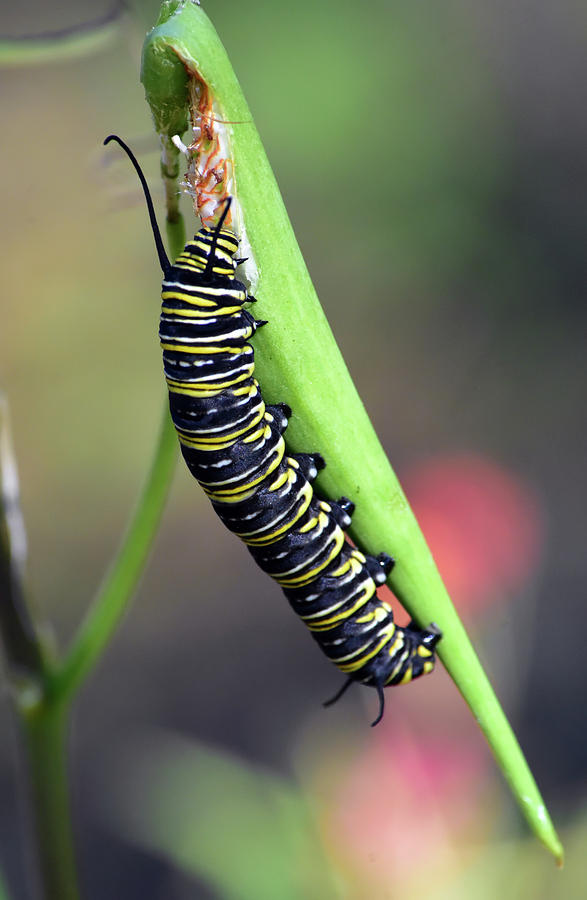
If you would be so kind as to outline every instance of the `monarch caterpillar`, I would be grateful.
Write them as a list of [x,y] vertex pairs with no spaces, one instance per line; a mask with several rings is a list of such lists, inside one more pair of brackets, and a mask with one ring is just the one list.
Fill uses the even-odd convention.
[[434,648],[442,635],[434,625],[422,630],[412,622],[404,628],[394,624],[392,608],[375,594],[395,563],[385,552],[376,557],[365,555],[347,541],[343,531],[350,526],[354,504],[345,497],[335,502],[319,498],[311,486],[324,462],[320,454],[287,454],[283,436],[291,411],[287,404],[266,405],[254,373],[254,349],[248,341],[265,322],[256,320],[243,306],[256,300],[236,277],[238,237],[223,225],[232,202],[229,196],[215,228],[202,227],[172,265],[166,256],[146,180],[133,153],[117,135],[110,135],[104,142],[116,141],[129,156],[142,184],[163,276],[160,334],[171,414],[188,468],[201,485],[225,526],[244,541],[258,565],[280,584],[294,610],[305,623],[327,657],[348,677],[339,692],[324,705],[334,703],[354,681],[376,688],[379,699],[379,713],[373,724],[380,722],[384,709],[384,686],[406,683],[434,669]]

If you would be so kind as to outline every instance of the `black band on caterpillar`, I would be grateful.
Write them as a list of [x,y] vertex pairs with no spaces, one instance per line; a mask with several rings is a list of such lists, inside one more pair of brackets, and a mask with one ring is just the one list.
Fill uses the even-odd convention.
[[292,410],[285,404],[266,406],[254,374],[254,351],[248,340],[265,321],[256,321],[242,306],[255,300],[235,275],[238,236],[223,226],[230,204],[229,197],[215,229],[201,228],[172,266],[166,258],[145,181],[133,154],[117,136],[109,136],[123,147],[135,165],[145,192],[160,262],[164,273],[160,335],[171,413],[186,463],[203,488],[224,524],[245,542],[258,565],[280,584],[296,614],[303,620],[328,658],[349,678],[330,703],[336,701],[353,681],[377,688],[380,710],[374,725],[382,719],[384,704],[383,686],[405,683],[434,669],[434,647],[442,635],[435,625],[424,631],[411,622],[406,628],[395,625],[391,607],[376,596],[377,585],[384,583],[394,563],[390,555],[366,556],[348,542],[342,529],[349,527],[354,504],[344,496],[337,503],[319,498],[310,485],[326,462],[319,453],[287,455],[283,435]]

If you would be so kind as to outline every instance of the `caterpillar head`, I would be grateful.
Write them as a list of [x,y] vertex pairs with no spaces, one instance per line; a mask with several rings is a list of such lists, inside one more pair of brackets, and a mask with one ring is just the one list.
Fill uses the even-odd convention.
[[217,224],[214,228],[204,227],[197,232],[193,241],[187,243],[182,253],[174,265],[203,273],[204,278],[211,279],[214,275],[223,276],[233,279],[237,263],[234,259],[234,255],[238,247],[239,241],[235,234],[227,228],[223,228],[223,224],[228,214],[233,198],[228,197],[221,215]]
[[193,240],[187,243],[182,253],[175,263],[181,267],[183,263],[191,268],[203,272],[209,277],[220,275],[234,278],[236,263],[234,258],[239,242],[235,234],[228,229],[212,229],[205,227],[197,232]]

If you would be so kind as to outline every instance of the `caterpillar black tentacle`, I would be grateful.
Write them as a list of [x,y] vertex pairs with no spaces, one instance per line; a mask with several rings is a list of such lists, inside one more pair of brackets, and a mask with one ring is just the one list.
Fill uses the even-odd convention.
[[371,723],[371,727],[376,726],[382,719],[384,714],[385,702],[385,698],[383,690],[383,684],[380,682],[378,682],[374,685],[377,691],[379,702],[379,711],[378,715],[375,720]]
[[166,277],[171,267],[171,265],[166,253],[161,235],[156,218],[153,204],[145,177],[139,164],[129,147],[117,135],[111,134],[104,139],[103,144],[106,145],[112,141],[116,142],[123,148],[130,160],[137,174],[145,196],[151,226],[162,271]]
[[287,404],[266,405],[254,373],[254,349],[248,341],[262,324],[242,307],[255,300],[236,276],[238,237],[224,225],[232,201],[228,198],[215,228],[202,227],[171,266],[165,255],[145,180],[129,148],[117,136],[109,136],[125,149],[141,178],[163,273],[160,337],[171,412],[186,465],[202,487],[225,526],[242,539],[259,566],[280,584],[296,614],[303,620],[328,658],[348,677],[342,688],[326,705],[336,702],[353,681],[375,687],[379,698],[379,714],[373,725],[382,719],[384,708],[384,686],[405,683],[434,669],[434,649],[441,635],[436,626],[421,630],[413,622],[405,627],[395,625],[391,607],[376,595],[377,586],[384,583],[395,561],[387,554],[365,555],[345,538],[344,530],[349,526],[355,505],[345,496],[334,502],[317,497],[311,485],[325,462],[319,453],[288,454],[283,436],[292,412]]

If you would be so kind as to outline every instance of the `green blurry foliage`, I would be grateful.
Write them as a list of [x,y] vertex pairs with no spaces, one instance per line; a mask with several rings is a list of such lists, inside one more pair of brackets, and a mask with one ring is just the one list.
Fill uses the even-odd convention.
[[185,873],[198,876],[215,889],[216,895],[224,900],[289,900],[331,898],[339,896],[334,871],[328,860],[306,800],[294,784],[267,771],[247,764],[217,747],[209,747],[166,734],[155,734],[130,747],[127,763],[119,774],[120,782],[108,795],[116,798],[116,807],[109,810],[109,817],[127,838],[164,857]]

